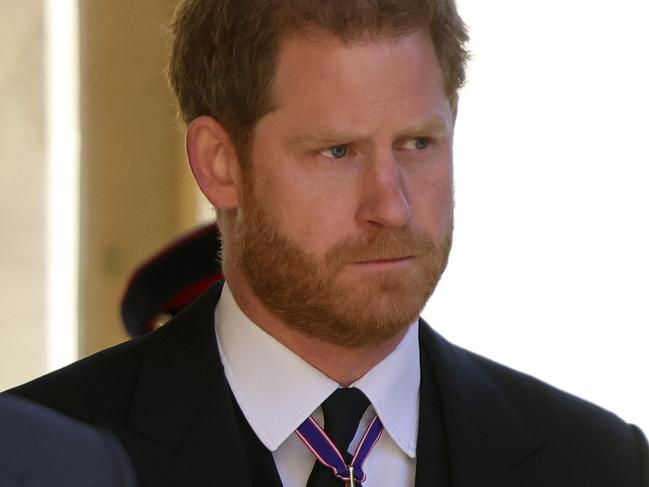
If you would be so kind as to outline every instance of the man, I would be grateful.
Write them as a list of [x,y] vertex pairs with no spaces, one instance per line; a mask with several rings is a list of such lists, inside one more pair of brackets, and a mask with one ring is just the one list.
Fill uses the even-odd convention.
[[135,485],[132,469],[124,452],[111,436],[76,422],[58,413],[17,398],[2,396],[0,400],[0,486],[8,487],[130,487]]
[[160,330],[94,356],[11,391],[49,405],[79,419],[111,428],[132,457],[142,486],[192,485],[377,486],[649,486],[649,455],[643,433],[603,410],[450,344],[417,318],[446,266],[453,228],[452,140],[460,87],[464,80],[467,33],[452,0],[186,0],[177,10],[170,78],[187,125],[187,154],[199,187],[216,208],[223,239],[225,284],[221,283]]

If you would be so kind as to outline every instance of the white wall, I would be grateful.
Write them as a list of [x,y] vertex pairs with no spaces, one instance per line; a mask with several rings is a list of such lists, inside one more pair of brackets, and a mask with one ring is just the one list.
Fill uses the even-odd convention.
[[471,30],[473,59],[456,129],[456,230],[454,248],[447,273],[423,314],[433,326],[452,341],[588,399],[649,430],[649,139],[649,28],[649,2],[635,0],[458,0],[459,8]]

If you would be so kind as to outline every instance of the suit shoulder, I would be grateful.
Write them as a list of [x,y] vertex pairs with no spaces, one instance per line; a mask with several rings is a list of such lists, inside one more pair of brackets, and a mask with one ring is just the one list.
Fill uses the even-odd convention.
[[480,419],[484,425],[498,424],[498,418],[505,416],[514,423],[523,426],[530,438],[542,445],[536,458],[554,455],[550,464],[557,465],[587,464],[600,467],[601,471],[621,472],[625,470],[636,471],[639,465],[646,465],[648,455],[644,436],[640,430],[624,421],[614,414],[592,403],[561,390],[527,374],[512,369],[450,343],[422,322],[420,329],[420,341],[424,355],[431,357],[438,376],[446,388],[453,390],[455,397],[460,398],[465,407]]
[[94,422],[97,416],[102,416],[102,404],[115,406],[119,398],[127,398],[134,385],[143,351],[148,345],[149,337],[140,337],[98,352],[76,362],[9,390],[5,392],[46,406],[86,422]]
[[[420,328],[420,344],[425,357],[431,359],[437,377],[448,396],[454,398],[454,407],[473,418],[472,424],[479,426],[482,432],[493,438],[500,438],[503,429],[517,424],[518,438],[525,438],[528,445],[536,445],[526,453],[525,459],[518,459],[522,464],[518,472],[532,472],[533,478],[548,479],[548,472],[554,472],[565,480],[564,485],[640,485],[649,487],[649,450],[645,436],[637,427],[628,424],[613,413],[528,375],[512,369],[450,343],[422,322]],[[546,485],[542,480],[532,485]]]
[[633,455],[632,449],[638,444],[638,435],[644,440],[642,433],[613,413],[593,403],[557,388],[541,380],[493,361],[475,353],[460,349],[464,353],[495,383],[524,421],[536,434],[550,442],[558,441],[577,444],[605,445],[608,452]]
[[98,352],[63,368],[11,389],[6,392],[44,405],[85,422],[103,424],[122,420],[128,413],[132,396],[138,381],[143,361],[148,356],[154,355],[162,359],[195,339],[198,326],[201,331],[213,329],[211,318],[219,288],[213,288],[162,327],[148,334]]

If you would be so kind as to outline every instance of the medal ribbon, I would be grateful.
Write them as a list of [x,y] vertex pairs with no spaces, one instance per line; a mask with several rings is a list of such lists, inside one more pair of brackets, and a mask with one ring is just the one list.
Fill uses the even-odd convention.
[[365,433],[354,454],[350,466],[346,464],[341,454],[318,423],[310,416],[297,428],[296,433],[320,463],[331,470],[336,477],[344,481],[350,481],[350,467],[353,467],[354,480],[361,483],[367,479],[362,467],[366,459],[382,435],[383,426],[378,416],[373,419]]

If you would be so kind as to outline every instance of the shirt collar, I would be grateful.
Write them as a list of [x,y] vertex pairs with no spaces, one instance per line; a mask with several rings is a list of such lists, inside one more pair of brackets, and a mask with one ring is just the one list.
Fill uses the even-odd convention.
[[353,385],[363,391],[370,400],[385,429],[399,447],[411,458],[415,458],[418,428],[419,404],[420,368],[418,327],[416,322],[410,326],[402,340],[392,353],[368,372]]
[[[340,386],[253,323],[240,309],[226,283],[215,311],[215,325],[219,351],[227,380],[244,415],[262,443],[271,451],[275,451],[324,400]],[[353,385],[363,391],[369,399],[388,433],[399,447],[411,458],[415,458],[418,420],[420,373],[418,335],[416,322],[408,330],[404,338],[392,353]]]

